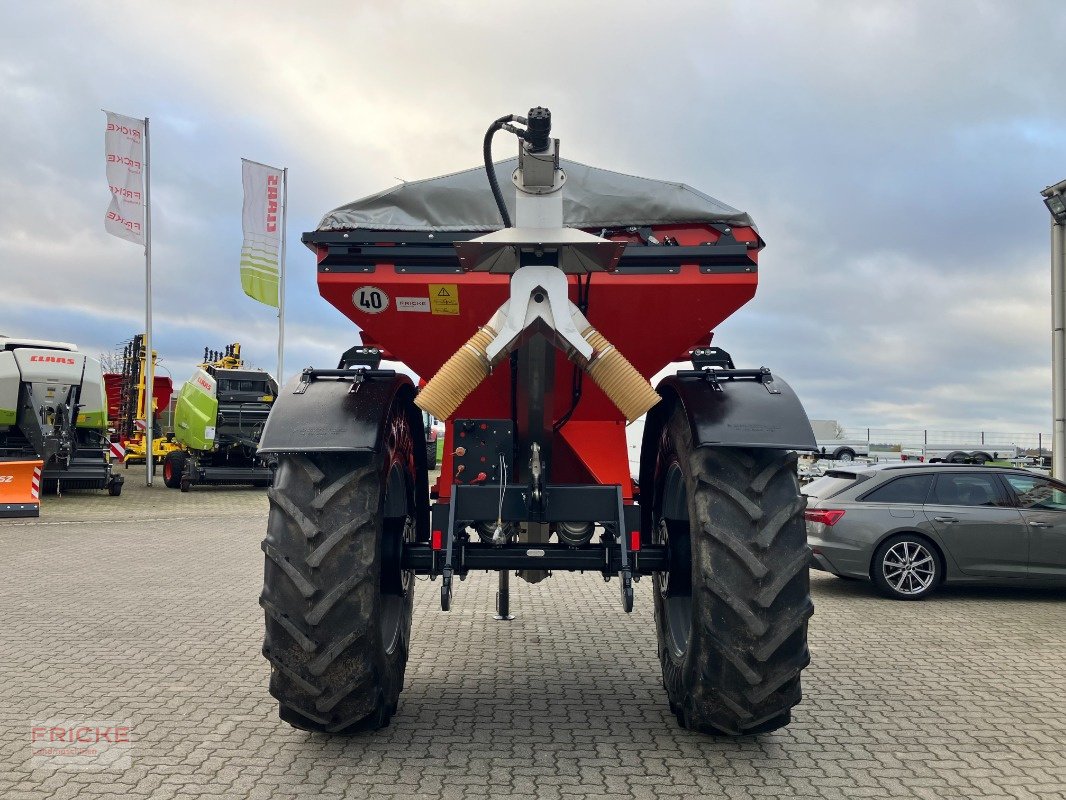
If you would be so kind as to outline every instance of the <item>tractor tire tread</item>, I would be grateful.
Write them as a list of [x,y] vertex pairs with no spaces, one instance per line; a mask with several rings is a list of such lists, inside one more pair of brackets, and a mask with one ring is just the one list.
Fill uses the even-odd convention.
[[396,707],[406,660],[406,639],[410,636],[411,601],[407,599],[399,646],[392,655],[374,650],[378,581],[381,476],[379,459],[372,454],[345,454],[284,455],[278,467],[274,486],[269,490],[270,512],[267,538],[262,547],[266,555],[262,604],[266,612],[264,651],[272,666],[270,692],[280,703],[280,717],[295,727],[318,732],[347,733],[384,727]]
[[800,701],[800,672],[810,661],[806,638],[807,621],[814,611],[809,593],[808,550],[803,515],[805,506],[796,477],[797,454],[782,450],[693,447],[684,415],[675,414],[667,424],[676,444],[679,461],[687,456],[691,479],[689,483],[690,536],[693,553],[693,627],[689,658],[677,659],[666,644],[661,627],[659,652],[667,694],[683,727],[714,734],[747,735],[774,730],[791,720],[791,708]]

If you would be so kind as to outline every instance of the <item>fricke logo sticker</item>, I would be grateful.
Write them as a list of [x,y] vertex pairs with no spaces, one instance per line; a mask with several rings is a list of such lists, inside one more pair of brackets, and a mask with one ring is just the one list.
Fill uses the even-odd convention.
[[430,302],[428,297],[396,297],[396,304],[397,311],[410,312],[419,312],[430,313]]

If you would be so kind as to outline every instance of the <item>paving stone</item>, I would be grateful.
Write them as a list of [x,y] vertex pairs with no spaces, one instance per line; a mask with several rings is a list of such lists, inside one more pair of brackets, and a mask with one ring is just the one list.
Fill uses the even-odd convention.
[[[813,573],[812,666],[804,673],[804,701],[786,730],[746,739],[708,738],[679,729],[666,706],[655,649],[650,580],[638,584],[634,614],[618,609],[617,586],[593,576],[558,574],[538,586],[512,581],[514,622],[494,622],[495,576],[477,574],[457,585],[452,613],[438,611],[438,583],[418,582],[410,662],[398,713],[385,731],[344,739],[307,734],[281,723],[266,688],[269,670],[260,653],[263,615],[258,605],[267,502],[263,490],[198,487],[188,494],[144,485],[141,470],[130,470],[122,497],[76,493],[44,499],[40,521],[0,521],[0,797],[51,800],[76,797],[225,798],[351,797],[454,798],[679,798],[709,796],[740,798],[1066,798],[1066,592],[1007,589],[948,589],[921,603],[898,603],[878,598],[868,585]],[[54,766],[34,770],[28,739],[33,719],[128,721],[133,727],[130,769],[89,773]]]

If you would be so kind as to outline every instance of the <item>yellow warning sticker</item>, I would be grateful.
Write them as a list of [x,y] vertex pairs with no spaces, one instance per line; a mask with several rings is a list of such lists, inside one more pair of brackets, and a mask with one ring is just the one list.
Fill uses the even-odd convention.
[[460,315],[458,289],[457,284],[429,284],[429,300],[431,313],[435,315]]

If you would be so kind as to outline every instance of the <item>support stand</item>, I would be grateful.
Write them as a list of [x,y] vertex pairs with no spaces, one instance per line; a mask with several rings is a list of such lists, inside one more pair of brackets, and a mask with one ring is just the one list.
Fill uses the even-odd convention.
[[449,513],[447,529],[444,536],[445,559],[442,574],[441,599],[441,611],[450,611],[452,596],[452,583],[454,571],[453,562],[456,520],[457,494],[457,487],[453,484],[449,507]]
[[625,613],[632,613],[634,602],[633,576],[634,566],[630,561],[630,551],[623,502],[622,490],[620,486],[616,488],[617,502],[617,521],[616,526],[620,549],[620,566],[619,573],[621,602]]
[[499,621],[511,621],[515,617],[510,613],[509,604],[509,582],[510,574],[509,570],[500,570],[498,574],[499,580],[496,604],[496,613],[493,618]]

